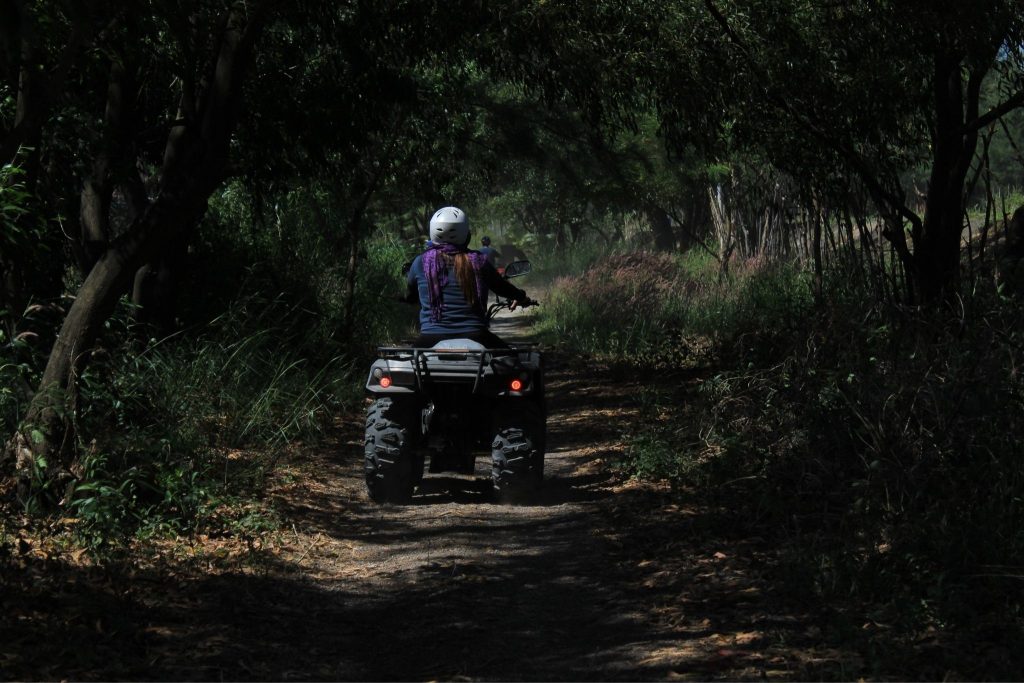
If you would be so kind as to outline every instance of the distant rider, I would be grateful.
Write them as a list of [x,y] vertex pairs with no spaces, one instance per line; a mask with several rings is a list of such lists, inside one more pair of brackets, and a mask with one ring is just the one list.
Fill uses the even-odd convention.
[[489,348],[506,347],[505,343],[488,329],[486,310],[489,290],[512,300],[511,309],[530,302],[526,292],[516,287],[500,276],[485,254],[468,249],[470,234],[468,218],[460,208],[444,207],[436,212],[430,222],[430,236],[433,246],[415,258],[407,276],[409,301],[418,297],[420,305],[420,336],[413,342],[415,347],[428,348],[445,339],[466,338],[476,341]]
[[483,236],[481,239],[481,247],[478,251],[484,255],[492,266],[497,266],[496,260],[501,256],[499,252],[491,246],[491,240],[489,236]]

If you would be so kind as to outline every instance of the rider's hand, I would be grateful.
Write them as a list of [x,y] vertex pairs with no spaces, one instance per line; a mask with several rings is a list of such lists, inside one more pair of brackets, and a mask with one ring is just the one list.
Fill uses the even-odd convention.
[[527,297],[521,300],[513,300],[510,304],[509,310],[514,311],[517,307],[521,307],[525,308],[536,303],[536,302]]

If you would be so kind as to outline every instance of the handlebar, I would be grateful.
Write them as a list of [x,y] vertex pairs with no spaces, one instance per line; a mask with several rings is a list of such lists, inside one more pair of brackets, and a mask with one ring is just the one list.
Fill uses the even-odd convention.
[[513,299],[505,298],[500,298],[491,306],[495,306],[499,308],[511,307],[513,303],[518,307],[526,308],[532,306],[538,305],[541,303],[536,300],[528,298],[520,301],[514,301]]
[[[500,310],[511,309],[513,304],[513,300],[498,298],[496,302],[489,305],[486,316],[488,320],[492,319]],[[541,304],[536,300],[528,298],[522,301],[515,302],[516,306],[524,308]]]

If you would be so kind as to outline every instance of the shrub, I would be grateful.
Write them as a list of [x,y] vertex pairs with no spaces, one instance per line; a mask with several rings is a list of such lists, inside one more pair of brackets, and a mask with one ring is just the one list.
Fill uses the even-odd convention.
[[[75,386],[73,444],[78,458],[71,489],[39,489],[33,499],[61,503],[60,515],[77,519],[76,529],[92,548],[104,547],[134,533],[188,533],[217,522],[225,501],[244,502],[260,495],[266,477],[291,442],[315,440],[335,416],[360,402],[364,368],[374,345],[396,335],[411,319],[411,313],[389,295],[400,291],[400,269],[405,250],[393,240],[374,238],[366,242],[356,280],[354,318],[348,326],[343,261],[291,259],[288,266],[237,230],[214,224],[205,233],[191,256],[193,268],[180,293],[182,330],[162,339],[151,338],[152,330],[134,323],[130,305],[124,300],[109,322]],[[40,338],[51,337],[60,316],[50,314],[54,306],[35,306],[17,324],[34,332],[13,339],[0,335],[0,409],[9,433],[20,419],[46,359]]]
[[[630,272],[612,280],[565,279],[558,293],[570,303],[547,310],[549,330],[565,325],[565,342],[647,368],[645,360],[595,332],[599,321],[611,320],[618,329],[651,331],[678,324],[682,338],[704,336],[712,348],[702,359],[707,377],[698,393],[668,384],[645,399],[660,417],[653,428],[634,435],[622,466],[633,476],[667,480],[730,512],[730,524],[751,526],[781,549],[782,579],[833,604],[871,605],[877,620],[892,624],[895,641],[931,626],[1010,646],[1024,630],[1016,587],[1024,560],[1024,447],[1017,436],[1024,431],[1024,382],[1018,365],[1024,330],[1021,301],[1000,300],[994,292],[976,294],[963,308],[969,320],[946,311],[927,313],[878,303],[853,280],[832,272],[824,289],[831,297],[815,307],[806,275],[794,266],[745,264],[721,284],[682,261],[670,285]],[[631,281],[690,295],[651,309],[647,300],[632,300]],[[629,263],[668,265],[668,260],[643,257]],[[609,310],[616,300],[629,301],[633,309]]]
[[[1016,436],[1024,427],[1024,391],[1015,360],[1022,337],[1019,309],[995,305],[973,325],[951,325],[943,315],[893,316],[891,311],[852,309],[820,321],[795,339],[785,362],[765,370],[745,369],[725,371],[708,388],[701,430],[715,456],[709,464],[707,495],[727,495],[737,510],[756,516],[760,525],[790,539],[803,564],[827,568],[812,577],[819,592],[828,600],[853,595],[883,603],[891,619],[911,629],[934,623],[980,630],[1001,623],[1000,639],[1020,636],[1020,600],[1010,599],[1024,555],[1023,512],[1020,503],[1024,482],[1024,449]],[[720,489],[723,481],[741,481],[742,485]]]
[[226,497],[255,495],[285,446],[294,439],[315,437],[330,417],[353,398],[351,361],[343,357],[311,359],[303,354],[300,332],[311,324],[307,314],[276,301],[261,301],[254,297],[237,303],[230,311],[192,334],[144,344],[138,341],[112,354],[104,349],[120,346],[131,331],[125,308],[113,318],[102,345],[79,380],[75,426],[80,470],[65,503],[79,520],[78,528],[95,546],[142,528],[176,533],[192,531],[204,522],[204,516]]

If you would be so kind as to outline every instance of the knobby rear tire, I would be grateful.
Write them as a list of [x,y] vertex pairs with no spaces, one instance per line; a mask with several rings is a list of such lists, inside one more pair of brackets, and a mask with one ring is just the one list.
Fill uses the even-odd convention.
[[419,407],[414,401],[386,397],[376,399],[368,409],[365,430],[365,475],[368,494],[373,501],[379,503],[404,503],[409,501],[423,474],[423,463],[415,453],[415,442],[419,429]]
[[492,479],[495,492],[500,501],[521,502],[537,490],[542,484],[546,441],[544,408],[542,404],[526,399],[512,399],[497,408],[495,416],[495,436],[492,443]]

